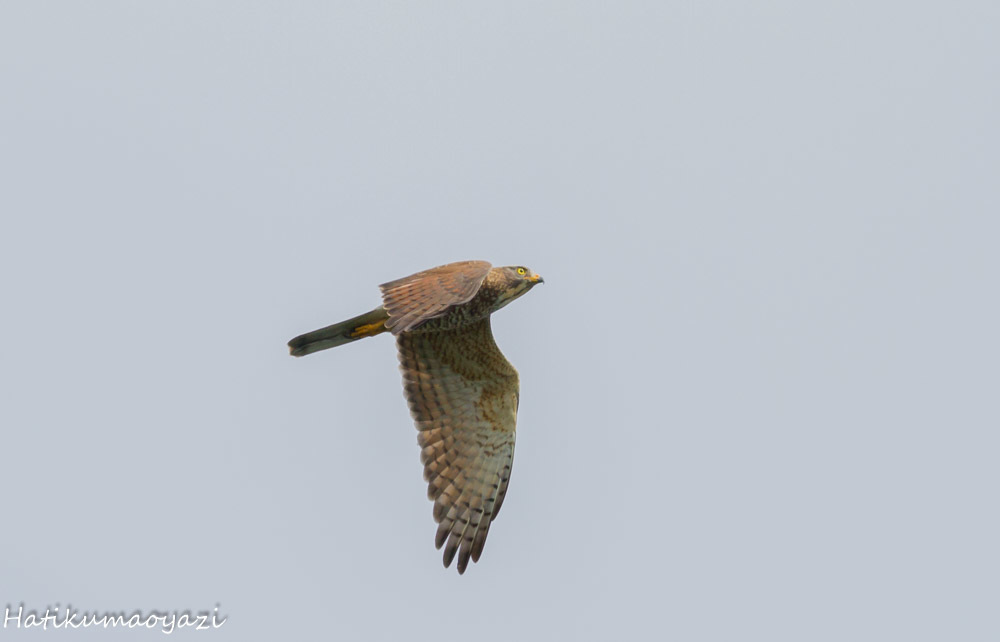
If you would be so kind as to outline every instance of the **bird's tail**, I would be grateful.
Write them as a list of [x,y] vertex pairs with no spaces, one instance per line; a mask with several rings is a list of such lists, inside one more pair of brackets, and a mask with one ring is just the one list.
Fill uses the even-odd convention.
[[294,338],[288,344],[292,356],[302,356],[355,341],[362,338],[373,336],[386,332],[385,321],[389,318],[386,310],[381,306],[372,311],[345,321],[304,334]]

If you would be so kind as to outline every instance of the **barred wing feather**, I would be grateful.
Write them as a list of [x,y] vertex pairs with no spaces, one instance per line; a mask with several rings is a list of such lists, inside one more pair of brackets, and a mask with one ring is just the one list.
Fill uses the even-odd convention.
[[488,318],[457,330],[398,335],[397,342],[406,398],[417,427],[429,498],[434,501],[433,517],[439,524],[435,543],[438,548],[444,547],[444,563],[447,568],[457,554],[459,574],[464,572],[470,559],[474,562],[479,560],[492,521],[498,513],[507,489],[513,456],[519,388],[517,372],[498,349],[491,332]]

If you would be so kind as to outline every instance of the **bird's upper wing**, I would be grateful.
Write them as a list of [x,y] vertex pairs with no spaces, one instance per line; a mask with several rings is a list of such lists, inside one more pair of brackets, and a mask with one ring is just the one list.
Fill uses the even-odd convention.
[[390,317],[384,325],[395,335],[414,328],[425,321],[442,315],[452,306],[467,302],[475,296],[491,267],[490,263],[483,261],[466,261],[440,266],[380,285],[384,306]]
[[435,544],[439,548],[444,545],[444,565],[448,567],[457,552],[459,573],[463,573],[470,558],[478,562],[490,527],[502,504],[510,475],[514,448],[516,415],[519,396],[518,374],[495,345],[488,318],[457,330],[399,334],[397,341],[406,397],[417,428],[425,479],[429,484],[428,495],[434,502],[433,516],[439,524]]

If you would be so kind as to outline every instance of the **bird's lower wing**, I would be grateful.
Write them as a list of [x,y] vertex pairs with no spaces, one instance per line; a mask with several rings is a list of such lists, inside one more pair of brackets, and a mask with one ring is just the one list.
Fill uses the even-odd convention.
[[428,497],[434,501],[433,515],[439,526],[436,537],[436,547],[444,547],[444,563],[447,568],[457,553],[459,573],[464,573],[470,557],[474,563],[481,555],[492,520],[496,517],[505,496],[512,465],[519,389],[517,372],[497,348],[491,332],[488,318],[461,329],[443,332],[407,333],[398,336],[397,341],[406,397],[417,428],[425,479],[428,483]]

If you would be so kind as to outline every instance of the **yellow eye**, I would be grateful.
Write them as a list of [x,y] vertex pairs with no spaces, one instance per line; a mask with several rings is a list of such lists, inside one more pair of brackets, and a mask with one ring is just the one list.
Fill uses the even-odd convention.
[[521,267],[517,268],[517,273],[520,275],[524,275],[526,272],[525,268]]

